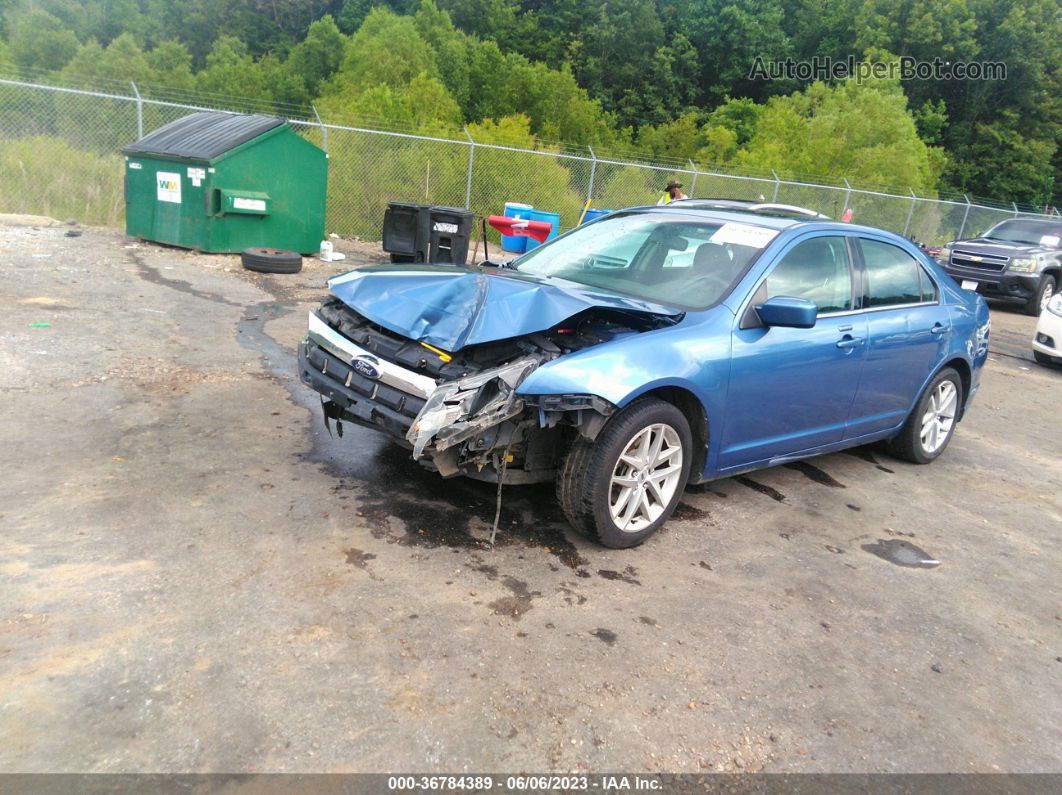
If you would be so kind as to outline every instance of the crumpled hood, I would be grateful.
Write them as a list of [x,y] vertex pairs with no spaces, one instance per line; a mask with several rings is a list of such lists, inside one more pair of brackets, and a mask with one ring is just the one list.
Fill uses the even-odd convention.
[[678,309],[579,286],[561,279],[552,283],[510,270],[420,265],[374,265],[329,279],[330,291],[348,306],[373,322],[395,333],[453,352],[468,346],[545,330],[588,308],[599,307],[676,317],[683,313]]

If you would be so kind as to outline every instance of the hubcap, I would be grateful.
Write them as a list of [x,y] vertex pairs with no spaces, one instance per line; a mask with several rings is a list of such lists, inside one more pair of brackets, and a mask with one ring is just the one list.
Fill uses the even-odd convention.
[[668,424],[658,423],[642,428],[627,444],[616,463],[610,484],[609,505],[612,519],[621,531],[630,533],[639,532],[660,518],[678,488],[683,463],[681,442],[676,431]]
[[946,443],[954,424],[957,406],[958,391],[952,382],[945,380],[940,383],[932,393],[927,407],[922,419],[921,442],[924,451],[928,454],[936,453]]

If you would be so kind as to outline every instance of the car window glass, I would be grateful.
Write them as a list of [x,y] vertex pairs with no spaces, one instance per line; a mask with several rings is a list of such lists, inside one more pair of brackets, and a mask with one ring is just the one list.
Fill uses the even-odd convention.
[[868,285],[869,307],[877,307],[917,303],[922,300],[922,292],[920,280],[920,267],[915,259],[897,246],[863,238],[860,242]]
[[840,237],[819,237],[800,243],[788,252],[770,274],[765,282],[767,297],[786,296],[806,299],[815,303],[820,313],[850,310],[852,306],[852,284],[848,257],[844,239]]
[[921,298],[922,302],[933,302],[937,300],[936,286],[924,269],[919,268],[919,273],[921,284]]

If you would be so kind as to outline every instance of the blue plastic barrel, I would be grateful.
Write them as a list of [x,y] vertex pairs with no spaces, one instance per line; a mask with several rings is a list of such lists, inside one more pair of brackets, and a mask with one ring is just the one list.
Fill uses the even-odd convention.
[[[552,225],[551,230],[546,240],[551,240],[557,236],[559,232],[560,222],[560,214],[558,213],[536,210],[532,210],[528,216],[529,220],[546,222]],[[531,250],[542,244],[532,238],[526,238],[526,250]]]
[[[512,218],[529,219],[533,209],[532,205],[514,202],[505,203],[503,212],[504,216]],[[527,247],[528,238],[524,237],[501,235],[501,246],[504,251],[515,253],[523,253]]]
[[611,213],[611,211],[591,208],[585,212],[582,223],[586,223]]

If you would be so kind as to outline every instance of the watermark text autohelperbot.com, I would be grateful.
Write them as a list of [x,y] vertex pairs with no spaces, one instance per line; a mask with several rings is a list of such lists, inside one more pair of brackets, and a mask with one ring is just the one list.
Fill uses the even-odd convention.
[[1007,80],[1007,66],[1004,62],[982,61],[970,62],[946,60],[938,57],[927,61],[919,60],[905,55],[893,61],[881,62],[860,61],[853,56],[843,59],[834,59],[823,56],[815,56],[808,60],[796,60],[789,58],[782,60],[770,60],[758,55],[751,67],[747,79],[758,80],[797,80],[802,82],[843,80],[853,77],[859,82],[871,79],[928,80]]

